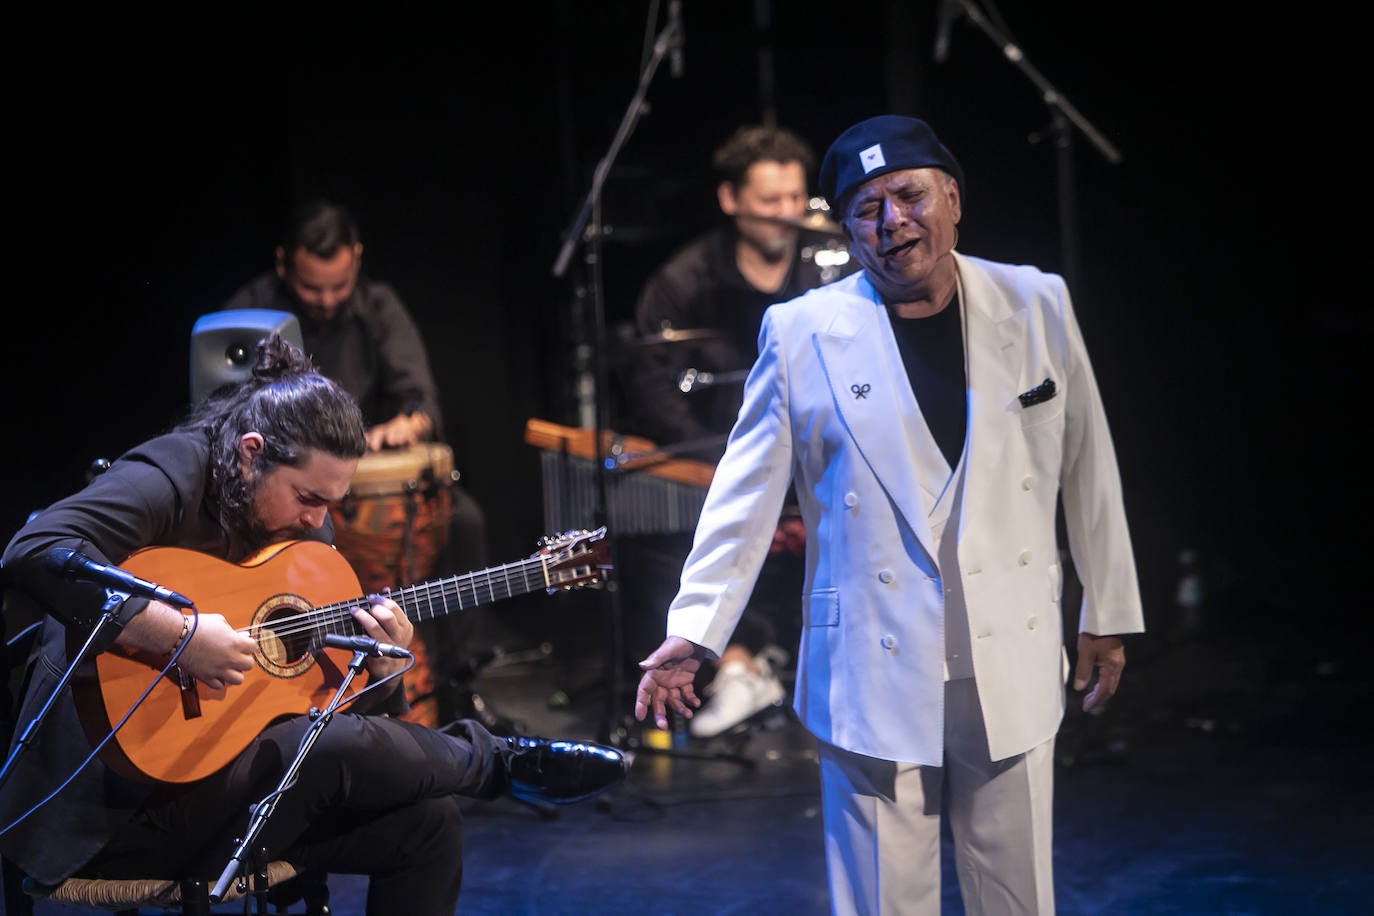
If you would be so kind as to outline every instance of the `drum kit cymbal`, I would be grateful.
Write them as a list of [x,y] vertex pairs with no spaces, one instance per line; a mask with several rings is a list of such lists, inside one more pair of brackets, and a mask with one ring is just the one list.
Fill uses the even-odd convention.
[[719,339],[724,336],[722,331],[708,328],[686,329],[677,329],[669,327],[664,329],[660,332],[640,337],[632,342],[632,346],[639,348],[653,347],[698,341]]
[[842,237],[844,233],[842,227],[825,213],[820,211],[810,211],[805,216],[798,218],[776,217],[754,214],[737,214],[737,218],[748,219],[772,224],[789,226],[803,231],[827,236]]
[[[840,225],[820,210],[812,210],[800,218],[775,217],[756,214],[737,214],[737,218],[744,218],[779,225],[789,226],[805,232],[826,236],[843,237],[844,232]],[[680,329],[666,328],[660,332],[639,337],[629,344],[637,349],[687,343],[698,341],[719,339],[725,336],[721,330],[706,328]]]

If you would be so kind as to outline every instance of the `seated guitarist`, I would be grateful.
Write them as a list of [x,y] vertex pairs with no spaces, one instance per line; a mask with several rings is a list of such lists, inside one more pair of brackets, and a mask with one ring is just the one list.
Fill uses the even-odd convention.
[[[17,722],[20,731],[36,717],[106,606],[107,589],[71,576],[70,550],[101,564],[119,563],[144,548],[177,548],[219,559],[232,571],[279,562],[259,559],[287,541],[293,550],[333,539],[328,504],[343,497],[366,446],[362,416],[353,397],[317,372],[306,356],[274,335],[261,342],[252,379],[206,398],[181,425],[130,450],[81,490],[38,513],[14,536],[3,555],[3,569],[14,600],[36,602],[46,615]],[[14,755],[0,788],[0,853],[40,884],[54,885],[71,876],[126,878],[202,876],[213,885],[232,861],[254,805],[279,784],[311,723],[305,711],[332,698],[332,689],[288,716],[246,726],[241,712],[265,706],[257,690],[283,679],[253,629],[193,597],[197,583],[166,585],[192,597],[199,614],[140,596],[122,601],[96,647],[98,658],[146,659],[139,683],[151,683],[175,651],[182,681],[156,680],[181,697],[170,719],[191,723],[231,710],[192,743],[169,738],[152,750],[194,764],[202,748],[238,741],[224,766],[179,782],[136,773],[139,748],[119,745],[123,730],[83,769],[82,762],[124,710],[92,712],[80,677],[58,696],[27,749]],[[580,742],[497,736],[464,719],[440,731],[391,717],[406,707],[398,677],[342,709],[321,732],[292,786],[282,795],[259,837],[269,856],[309,870],[369,875],[367,913],[453,914],[462,874],[460,797],[491,799],[503,794],[555,803],[578,802],[623,780],[627,763],[616,749]],[[414,625],[393,599],[373,595],[365,608],[344,600],[341,615],[354,632],[402,648],[411,642]],[[374,657],[352,686],[376,683],[406,665],[402,658]],[[320,654],[316,674],[336,655],[345,662],[330,668],[341,676],[351,652]]]

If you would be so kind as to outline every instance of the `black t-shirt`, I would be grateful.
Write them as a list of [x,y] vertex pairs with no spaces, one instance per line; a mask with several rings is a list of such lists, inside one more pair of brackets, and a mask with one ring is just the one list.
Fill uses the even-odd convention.
[[912,388],[926,422],[951,468],[957,467],[964,445],[967,421],[966,373],[960,305],[957,294],[946,307],[936,314],[921,318],[902,318],[890,312],[893,329]]

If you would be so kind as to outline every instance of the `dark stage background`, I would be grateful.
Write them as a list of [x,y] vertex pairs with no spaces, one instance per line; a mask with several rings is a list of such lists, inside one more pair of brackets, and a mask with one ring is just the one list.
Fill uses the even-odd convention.
[[[315,21],[265,5],[212,3],[145,20],[133,14],[17,15],[10,39],[36,52],[8,65],[9,234],[3,528],[7,538],[31,511],[77,487],[87,466],[167,427],[186,404],[191,325],[270,261],[277,219],[292,200],[322,192],[349,203],[364,227],[367,271],[396,285],[423,327],[443,391],[458,468],[489,514],[492,561],[522,558],[544,532],[537,451],[522,440],[531,416],[577,426],[577,345],[595,339],[584,246],[563,278],[552,276],[561,242],[634,94],[648,40],[665,19],[667,4],[559,2],[513,6],[333,5]],[[1353,389],[1367,337],[1366,307],[1335,278],[1354,257],[1354,127],[1343,111],[1355,67],[1339,38],[1351,30],[1286,7],[1278,20],[1148,4],[1007,4],[1001,12],[1027,58],[1124,157],[1113,165],[1078,131],[1071,136],[1073,212],[1078,222],[1075,300],[1114,426],[1149,614],[1168,619],[1181,547],[1201,551],[1214,626],[1264,629],[1279,641],[1356,623],[1353,586],[1357,425],[1337,420]],[[932,60],[937,3],[857,0],[842,4],[685,0],[685,73],[675,80],[665,62],[647,89],[648,106],[604,187],[602,285],[607,324],[628,321],[635,291],[656,263],[715,217],[709,151],[738,124],[773,116],[823,148],[848,123],[888,110],[925,116],[962,161],[967,178],[962,251],[1066,271],[1054,144],[1041,141],[1050,112],[1029,80],[965,17],[954,22],[946,61]],[[596,629],[541,611],[510,616],[515,628],[569,627],[594,643]]]

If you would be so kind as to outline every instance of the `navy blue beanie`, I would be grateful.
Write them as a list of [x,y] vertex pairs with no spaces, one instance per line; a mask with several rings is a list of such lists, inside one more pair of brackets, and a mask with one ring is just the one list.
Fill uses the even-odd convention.
[[860,122],[845,130],[831,145],[825,154],[819,172],[819,188],[832,207],[865,181],[898,170],[933,167],[946,171],[958,181],[961,193],[964,189],[964,178],[958,162],[925,121],[901,115],[880,115]]

